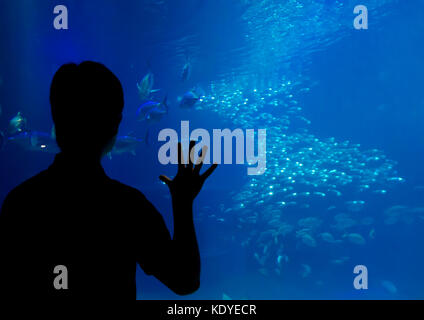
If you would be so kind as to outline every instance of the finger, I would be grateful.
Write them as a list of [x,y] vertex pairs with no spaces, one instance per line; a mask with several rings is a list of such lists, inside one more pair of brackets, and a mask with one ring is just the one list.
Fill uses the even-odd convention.
[[191,140],[189,146],[189,159],[188,168],[192,169],[193,168],[195,148],[195,141]]
[[200,171],[202,167],[204,158],[205,158],[208,148],[205,144],[202,149],[198,158],[196,162],[196,164],[194,168],[194,172],[198,174]]
[[181,142],[178,142],[178,170],[185,168],[184,159],[182,152],[182,147]]
[[169,185],[169,184],[172,180],[168,177],[164,175],[160,175],[159,178],[161,181],[168,185]]
[[217,167],[218,165],[219,164],[215,163],[205,171],[201,176],[202,179],[205,180],[210,176]]

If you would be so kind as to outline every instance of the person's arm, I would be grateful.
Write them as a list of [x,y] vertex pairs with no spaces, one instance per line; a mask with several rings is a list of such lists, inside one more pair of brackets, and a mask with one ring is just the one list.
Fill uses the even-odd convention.
[[0,211],[0,292],[0,296],[2,299],[13,300],[18,299],[19,295],[24,287],[21,275],[26,266],[20,258],[22,243],[19,232],[23,228],[16,228],[17,218],[18,212],[17,208],[22,208],[23,204],[16,201],[15,196],[15,191],[11,191],[4,201]]
[[[172,202],[174,222],[174,232],[172,240],[161,216],[153,206],[151,206],[152,216],[161,219],[154,224],[156,229],[154,239],[149,245],[149,249],[150,253],[144,259],[144,263],[140,265],[148,274],[152,274],[173,291],[180,295],[184,295],[192,293],[198,289],[200,284],[200,257],[193,219],[193,212],[192,208],[194,199],[200,191],[206,179],[215,169],[218,165],[214,164],[201,175],[200,172],[207,149],[205,146],[195,166],[190,159],[186,166],[183,161],[181,144],[179,142],[178,147],[178,154],[179,162],[177,175],[172,180],[164,175],[160,176],[160,180],[168,185],[172,198]],[[190,155],[194,145],[193,140],[190,144]]]
[[181,143],[178,144],[178,171],[176,176],[172,180],[164,175],[160,176],[161,180],[168,185],[172,197],[172,201],[174,222],[174,235],[172,240],[173,262],[169,269],[174,269],[173,271],[164,274],[161,280],[176,293],[183,294],[188,294],[197,290],[200,284],[200,258],[197,240],[194,225],[192,208],[194,199],[200,191],[205,181],[216,168],[218,164],[214,164],[201,175],[200,170],[203,164],[203,160],[207,151],[207,147],[203,148],[195,166],[193,163],[195,142],[191,140],[189,150],[189,160],[187,165],[184,164]]
[[173,199],[174,225],[174,234],[172,240],[163,244],[162,256],[161,263],[154,275],[171,290],[177,294],[182,295],[190,294],[194,292],[199,288],[200,282],[200,257],[193,220],[192,205],[187,203],[181,203]]

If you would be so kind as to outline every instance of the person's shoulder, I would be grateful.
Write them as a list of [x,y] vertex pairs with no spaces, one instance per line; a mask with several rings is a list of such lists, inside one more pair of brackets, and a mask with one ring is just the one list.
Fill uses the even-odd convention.
[[139,190],[135,188],[125,184],[113,179],[110,179],[111,182],[113,186],[121,195],[125,195],[125,196],[128,200],[141,201],[147,201],[147,200],[143,193]]
[[23,182],[11,190],[6,197],[5,202],[6,200],[17,199],[21,199],[23,195],[25,195],[40,190],[41,186],[46,183],[46,179],[48,175],[47,170],[45,170],[28,179]]
[[32,198],[36,198],[38,193],[42,192],[46,183],[48,174],[46,170],[45,170],[26,180],[11,190],[6,196],[1,206],[2,213],[18,206],[22,208],[32,203]]
[[137,219],[147,219],[153,221],[158,221],[162,219],[162,217],[155,207],[146,197],[143,192],[135,188],[128,185],[122,183],[116,180],[111,179],[111,181],[114,185],[114,195],[119,197],[122,202],[121,205],[129,208],[128,212],[134,213],[137,217]]

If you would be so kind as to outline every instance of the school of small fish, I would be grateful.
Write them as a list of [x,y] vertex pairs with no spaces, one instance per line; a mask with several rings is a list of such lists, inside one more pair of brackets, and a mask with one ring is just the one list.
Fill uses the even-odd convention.
[[[230,194],[228,201],[232,203],[231,207],[219,205],[215,208],[205,207],[201,218],[218,220],[222,223],[236,225],[235,240],[251,251],[259,273],[265,276],[282,274],[286,264],[293,263],[289,252],[307,250],[319,250],[331,247],[335,255],[327,264],[335,266],[342,265],[351,260],[344,252],[347,246],[362,247],[376,238],[375,223],[377,219],[385,224],[406,223],[424,219],[424,208],[411,208],[403,206],[395,206],[378,215],[367,210],[367,203],[364,199],[370,196],[381,197],[396,191],[397,186],[404,184],[405,179],[399,176],[395,168],[396,162],[387,158],[383,152],[377,149],[363,150],[360,145],[349,141],[339,141],[335,138],[320,138],[311,133],[308,128],[311,122],[302,115],[302,109],[295,97],[310,89],[302,87],[301,82],[285,79],[281,84],[270,87],[253,87],[242,91],[243,85],[221,81],[211,84],[210,93],[197,105],[196,110],[211,110],[225,117],[229,116],[235,128],[267,128],[267,169],[263,175],[249,176],[244,187]],[[298,261],[300,278],[307,278],[314,272],[305,255],[304,261]]]

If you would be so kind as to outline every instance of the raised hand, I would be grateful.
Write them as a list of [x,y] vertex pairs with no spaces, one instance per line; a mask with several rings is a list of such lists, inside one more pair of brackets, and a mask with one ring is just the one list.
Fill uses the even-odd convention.
[[172,180],[166,176],[162,175],[158,178],[162,181],[167,184],[169,188],[174,201],[183,202],[192,202],[198,194],[207,178],[208,178],[217,167],[216,163],[209,167],[202,175],[200,172],[207,150],[207,146],[204,146],[195,165],[193,165],[194,151],[195,141],[190,141],[189,152],[189,161],[187,165],[185,164],[182,153],[182,148],[181,143],[178,143],[178,171],[176,176]]

